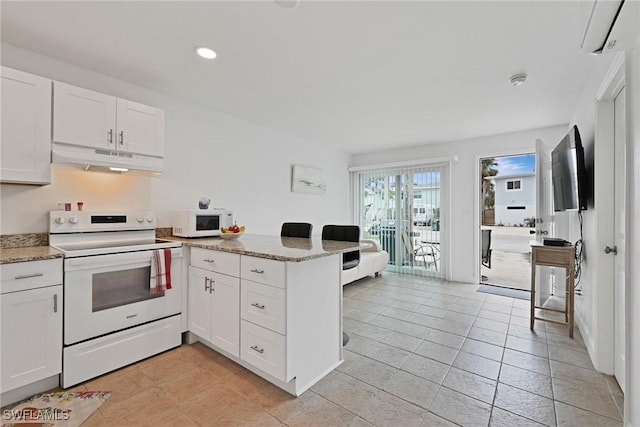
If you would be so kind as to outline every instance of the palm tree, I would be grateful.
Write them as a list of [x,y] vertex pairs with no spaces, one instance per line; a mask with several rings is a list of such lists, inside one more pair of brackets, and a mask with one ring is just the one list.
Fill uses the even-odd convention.
[[481,169],[482,181],[482,191],[483,209],[493,209],[495,205],[495,191],[493,182],[485,178],[496,176],[499,171],[494,167],[499,165],[495,158],[485,158],[481,160],[482,171]]

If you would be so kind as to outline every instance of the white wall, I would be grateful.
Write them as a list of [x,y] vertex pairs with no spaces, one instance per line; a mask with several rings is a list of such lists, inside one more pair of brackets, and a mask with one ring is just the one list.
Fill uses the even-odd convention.
[[629,216],[631,219],[628,231],[628,270],[626,290],[626,371],[625,424],[629,426],[640,425],[640,369],[640,262],[640,225],[637,220],[640,216],[640,43],[634,49],[626,53],[627,109],[627,153],[628,157],[627,161],[628,171],[627,175]]
[[[595,198],[589,205],[589,210],[584,214],[585,248],[586,258],[583,265],[583,278],[580,285],[584,294],[576,298],[576,318],[581,332],[596,368],[607,373],[612,373],[613,323],[613,284],[612,268],[607,268],[605,260],[611,257],[602,254],[602,236],[610,233],[614,242],[612,226],[606,219],[607,201],[611,200],[611,187],[603,186],[600,180],[605,179],[612,184],[612,172],[603,169],[611,166],[599,167],[606,155],[602,151],[610,142],[605,139],[597,139],[601,129],[593,129],[597,121],[594,97],[605,78],[607,66],[613,59],[613,55],[603,55],[601,64],[584,90],[582,101],[577,106],[572,122],[578,125],[581,131],[587,155],[596,153],[594,170],[596,191]],[[625,425],[629,426],[640,425],[640,368],[640,287],[640,263],[640,227],[637,222],[640,215],[640,45],[636,44],[635,48],[626,52],[625,59],[627,143],[627,196],[628,222],[626,232],[627,239],[626,304],[626,352]],[[556,223],[564,227],[573,239],[577,236],[577,224],[575,218],[558,215]],[[612,157],[605,160],[612,163]]]
[[[607,288],[612,288],[611,282],[602,282],[598,280],[599,266],[602,260],[601,239],[602,233],[613,233],[611,215],[607,216],[606,209],[610,209],[612,198],[611,186],[605,184],[609,178],[613,180],[612,167],[608,159],[614,159],[606,154],[613,151],[607,148],[608,140],[597,140],[596,117],[596,96],[614,59],[614,55],[602,55],[594,62],[592,71],[571,119],[571,125],[577,125],[584,148],[586,168],[589,180],[590,196],[587,202],[587,210],[583,212],[583,251],[584,255],[578,287],[583,293],[575,296],[575,317],[586,346],[596,369],[609,374],[613,372],[613,363],[610,350],[613,346],[613,300],[612,293],[606,293]],[[556,213],[554,218],[556,235],[572,242],[576,241],[580,238],[578,214],[574,211]],[[611,307],[603,310],[603,305]]]
[[567,125],[553,127],[492,136],[448,143],[423,145],[411,148],[383,151],[353,156],[352,166],[360,166],[421,159],[435,159],[456,156],[458,160],[453,162],[451,168],[451,211],[449,224],[451,224],[451,279],[457,281],[479,283],[479,222],[478,213],[480,185],[479,176],[479,158],[529,153],[535,152],[535,142],[538,138],[549,143],[559,141],[566,132]]
[[[233,209],[237,223],[246,225],[249,232],[264,234],[279,234],[281,223],[289,220],[310,221],[314,226],[314,234],[320,233],[322,225],[328,223],[344,223],[348,218],[348,154],[328,148],[209,109],[183,101],[9,45],[2,44],[2,65],[165,109],[166,137],[164,174],[157,177],[135,176],[82,171],[66,165],[53,165],[52,184],[43,187],[5,184],[1,186],[1,212],[0,234],[48,232],[47,211],[57,208],[57,202],[85,201],[85,210],[156,209],[159,227],[171,227],[171,214],[176,208],[195,207],[200,196],[211,196],[212,205]],[[324,195],[312,195],[290,192],[291,167],[293,163],[325,169],[328,177],[328,192]]]

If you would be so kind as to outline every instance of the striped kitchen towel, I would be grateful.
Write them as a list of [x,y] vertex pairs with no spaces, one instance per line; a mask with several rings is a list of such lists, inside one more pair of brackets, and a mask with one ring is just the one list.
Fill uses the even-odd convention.
[[153,251],[151,262],[150,293],[159,293],[172,288],[171,283],[171,248],[165,248],[163,249],[158,249]]

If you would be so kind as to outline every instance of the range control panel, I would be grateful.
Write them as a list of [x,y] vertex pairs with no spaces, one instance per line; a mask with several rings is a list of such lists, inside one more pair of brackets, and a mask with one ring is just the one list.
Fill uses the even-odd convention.
[[49,220],[49,233],[87,232],[130,230],[138,230],[155,229],[156,226],[155,213],[151,211],[111,212],[92,212],[55,210],[57,211],[50,211]]

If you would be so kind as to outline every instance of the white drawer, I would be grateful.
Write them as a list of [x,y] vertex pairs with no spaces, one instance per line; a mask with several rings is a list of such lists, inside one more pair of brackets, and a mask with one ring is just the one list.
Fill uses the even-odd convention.
[[242,256],[241,261],[241,278],[281,288],[285,288],[285,263],[283,262],[263,258],[248,256]]
[[6,293],[26,290],[61,284],[63,283],[63,277],[62,258],[4,264],[0,266],[0,293]]
[[240,355],[241,359],[282,381],[286,382],[290,379],[286,377],[286,353],[285,349],[286,343],[284,336],[246,321],[242,319],[241,324],[241,336]]
[[243,319],[281,334],[286,334],[285,300],[285,293],[284,289],[258,283],[246,280],[241,280],[241,317]]
[[237,277],[240,275],[240,255],[236,254],[193,247],[191,250],[191,258],[190,265],[212,271]]

